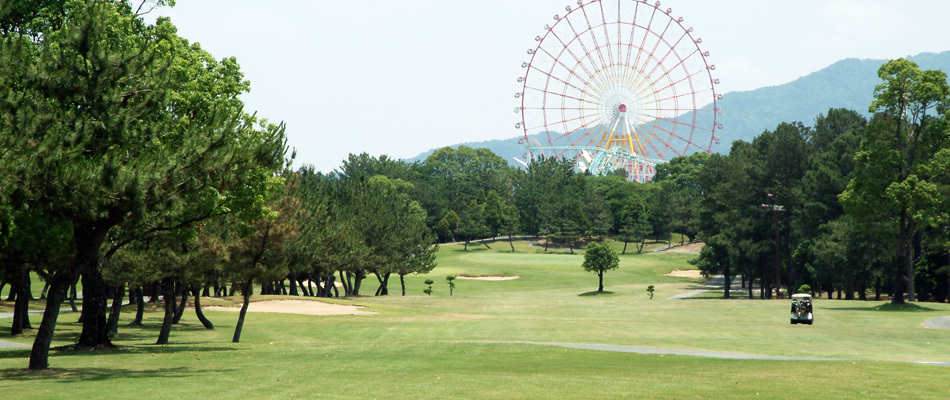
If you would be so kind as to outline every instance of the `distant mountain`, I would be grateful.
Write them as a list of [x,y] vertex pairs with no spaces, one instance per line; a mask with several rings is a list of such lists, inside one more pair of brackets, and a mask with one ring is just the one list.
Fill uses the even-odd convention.
[[[818,115],[827,112],[829,108],[842,108],[851,109],[869,117],[869,107],[873,99],[874,88],[882,82],[876,73],[885,60],[861,60],[852,58],[836,62],[830,66],[786,84],[742,92],[732,92],[725,95],[718,105],[723,111],[719,118],[724,127],[716,133],[722,139],[718,145],[714,145],[713,150],[722,153],[728,153],[732,142],[736,140],[750,141],[766,130],[772,130],[781,122],[800,122],[810,127]],[[939,53],[925,53],[906,58],[917,63],[921,69],[938,69],[950,73],[950,51]]]
[[[723,124],[723,129],[716,131],[721,143],[714,144],[712,150],[721,153],[727,153],[735,140],[750,141],[766,130],[772,130],[781,122],[801,122],[807,126],[812,126],[817,115],[825,113],[831,108],[845,108],[854,110],[866,116],[870,116],[868,109],[873,99],[874,87],[882,82],[876,72],[886,60],[861,60],[852,58],[839,61],[823,69],[786,84],[741,92],[726,93],[717,105],[723,110],[717,121]],[[521,166],[513,158],[521,159],[526,150],[518,143],[522,136],[509,139],[462,143],[450,147],[456,148],[461,145],[477,148],[488,148],[515,166]],[[906,59],[916,62],[922,69],[938,69],[950,73],[950,51],[939,53],[923,53]],[[432,153],[434,148],[407,161],[422,161]]]

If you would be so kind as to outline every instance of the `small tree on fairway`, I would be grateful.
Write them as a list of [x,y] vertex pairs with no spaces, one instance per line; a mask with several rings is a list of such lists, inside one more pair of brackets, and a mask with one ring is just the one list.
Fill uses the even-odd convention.
[[453,291],[455,286],[454,280],[456,279],[456,276],[452,275],[450,275],[446,277],[446,279],[448,283],[450,291],[450,296],[453,295]]
[[619,256],[609,248],[608,244],[604,242],[592,242],[587,245],[586,252],[584,258],[583,268],[589,272],[597,272],[599,279],[599,287],[598,292],[603,292],[603,274],[608,270],[619,268]]
[[653,299],[654,293],[655,288],[654,285],[649,285],[646,290],[647,290],[648,294],[650,297],[650,299]]
[[432,286],[434,283],[434,281],[430,279],[427,279],[423,282],[428,286],[423,292],[430,296],[433,291],[432,288]]

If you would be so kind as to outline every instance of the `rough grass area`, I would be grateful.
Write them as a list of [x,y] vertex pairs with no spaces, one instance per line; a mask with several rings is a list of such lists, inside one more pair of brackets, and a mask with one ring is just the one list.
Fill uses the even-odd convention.
[[[430,276],[407,276],[407,296],[398,296],[398,280],[391,287],[392,296],[337,299],[333,303],[366,305],[376,316],[316,316],[263,313],[248,314],[241,343],[230,343],[237,314],[207,311],[217,330],[205,331],[190,311],[173,330],[169,346],[154,346],[162,316],[157,310],[146,314],[145,328],[125,328],[133,309],[126,308],[116,350],[91,352],[53,351],[50,372],[25,372],[29,350],[0,349],[0,398],[15,392],[18,398],[127,398],[148,396],[156,398],[453,398],[794,398],[945,398],[950,389],[947,367],[913,364],[909,361],[950,362],[950,331],[924,328],[923,321],[950,314],[950,305],[923,303],[898,308],[879,302],[815,301],[816,325],[789,325],[787,300],[725,300],[710,298],[670,301],[664,298],[701,287],[702,279],[663,276],[675,269],[689,269],[690,254],[660,253],[621,256],[621,268],[605,273],[605,295],[591,296],[597,287],[597,275],[582,270],[583,255],[537,253],[537,248],[518,241],[514,254],[506,242],[496,242],[490,251],[483,246],[442,246],[438,266]],[[848,361],[775,361],[729,360],[684,356],[632,354],[498,342],[586,343],[817,358],[840,358]],[[78,336],[77,314],[61,314],[54,346],[72,343]],[[522,276],[510,281],[455,280],[454,295],[450,297],[445,275]],[[424,295],[424,279],[434,279],[433,296]],[[30,344],[32,336],[12,338],[0,334],[3,339]],[[363,282],[366,293],[375,292],[375,278]],[[651,301],[645,288],[652,283],[657,289]]]

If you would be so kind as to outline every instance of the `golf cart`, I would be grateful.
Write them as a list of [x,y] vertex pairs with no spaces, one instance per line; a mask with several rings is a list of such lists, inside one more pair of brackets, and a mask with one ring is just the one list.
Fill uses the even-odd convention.
[[813,322],[812,295],[808,294],[794,294],[792,296],[790,320],[791,324],[795,324],[802,323],[811,325]]

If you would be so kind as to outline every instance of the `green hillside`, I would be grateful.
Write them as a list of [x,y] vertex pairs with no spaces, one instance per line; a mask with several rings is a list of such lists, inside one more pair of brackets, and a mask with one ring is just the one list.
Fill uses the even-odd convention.
[[[774,129],[779,123],[798,121],[811,126],[815,117],[833,107],[852,109],[869,116],[868,107],[872,100],[874,88],[880,81],[876,71],[886,60],[861,60],[852,58],[839,61],[823,69],[786,84],[741,92],[732,92],[725,94],[719,104],[723,111],[719,118],[724,128],[716,133],[721,139],[719,144],[714,145],[713,151],[721,153],[728,152],[732,142],[736,140],[750,141],[765,130]],[[525,152],[519,141],[522,137],[514,137],[510,139],[462,143],[451,147],[463,145],[475,148],[488,148],[515,166],[521,165],[513,159],[521,158]],[[924,69],[938,69],[950,72],[950,51],[939,53],[924,53],[907,58],[917,63]],[[434,148],[407,161],[422,161],[432,153]]]

